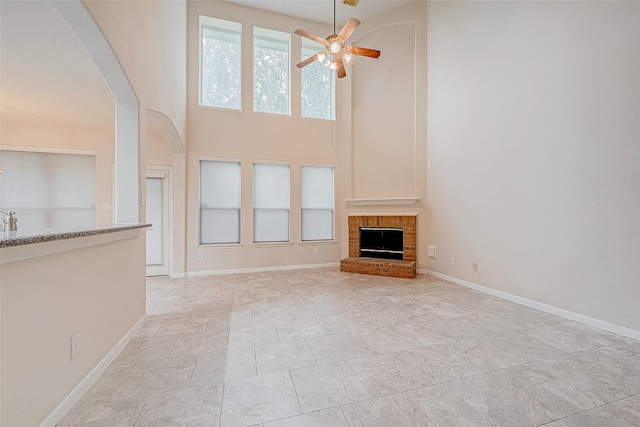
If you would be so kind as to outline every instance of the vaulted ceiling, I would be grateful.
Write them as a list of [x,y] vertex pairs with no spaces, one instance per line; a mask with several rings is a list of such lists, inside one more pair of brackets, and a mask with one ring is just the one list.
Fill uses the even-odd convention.
[[[254,8],[328,24],[333,24],[333,14],[334,0],[282,0],[278,1],[266,0],[224,0],[224,1]],[[343,0],[336,0],[336,19],[340,28],[351,16],[363,21],[375,16],[381,15],[415,2],[424,0],[360,0],[356,7],[350,6],[343,3]]]

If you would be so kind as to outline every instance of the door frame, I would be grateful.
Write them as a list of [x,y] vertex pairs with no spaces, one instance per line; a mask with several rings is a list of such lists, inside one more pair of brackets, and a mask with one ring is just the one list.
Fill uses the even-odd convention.
[[173,247],[172,243],[173,239],[172,232],[172,191],[173,183],[172,168],[168,166],[146,166],[145,183],[147,178],[151,178],[162,179],[163,229],[163,264],[159,266],[146,266],[146,276],[171,276],[172,270]]

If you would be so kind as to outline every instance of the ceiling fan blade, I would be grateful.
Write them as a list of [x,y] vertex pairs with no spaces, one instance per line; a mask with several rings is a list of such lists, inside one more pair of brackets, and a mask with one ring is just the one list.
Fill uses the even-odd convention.
[[370,49],[361,47],[353,46],[351,48],[351,53],[356,55],[369,57],[373,58],[377,58],[379,57],[381,52],[378,50]]
[[345,40],[352,34],[361,23],[362,22],[355,18],[350,18],[349,20],[342,29],[338,35],[338,38],[344,41]]
[[324,46],[326,46],[327,42],[326,40],[307,31],[302,29],[296,29],[294,33],[303,37],[307,38],[323,45]]
[[336,71],[337,73],[338,78],[342,78],[346,77],[346,73],[343,61],[340,57],[340,59],[338,59],[336,63],[337,67]]
[[299,63],[296,65],[298,68],[302,68],[318,59],[318,53],[316,53],[316,54]]

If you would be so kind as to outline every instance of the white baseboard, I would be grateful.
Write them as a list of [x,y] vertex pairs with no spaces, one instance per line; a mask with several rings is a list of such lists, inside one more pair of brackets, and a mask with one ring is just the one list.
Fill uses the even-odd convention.
[[40,427],[54,427],[74,406],[79,400],[91,387],[124,348],[132,338],[144,324],[147,318],[145,313],[141,318],[118,342],[107,354],[83,379],[59,405],[54,410],[42,423]]
[[173,278],[182,278],[187,277],[187,273],[172,273],[168,275],[170,276],[168,277]]
[[251,273],[287,270],[312,269],[321,268],[335,267],[339,266],[339,263],[326,263],[322,264],[291,265],[287,266],[273,266],[249,268],[219,270],[198,271],[188,272],[185,274],[189,277],[212,275],[216,275],[240,273]]
[[639,331],[573,312],[539,302],[498,290],[430,270],[427,271],[429,275],[455,283],[460,285],[466,287],[486,293],[526,306],[592,326],[617,334],[635,339],[640,341],[640,331]]
[[426,275],[429,274],[429,270],[427,269],[416,269],[416,273],[418,274],[422,274]]

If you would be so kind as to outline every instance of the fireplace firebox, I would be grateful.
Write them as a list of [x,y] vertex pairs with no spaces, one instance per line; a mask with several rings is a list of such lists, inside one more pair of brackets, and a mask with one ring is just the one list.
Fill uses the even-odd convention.
[[373,227],[360,227],[360,257],[378,258],[382,259],[403,260],[404,256],[403,245],[404,243],[403,228]]
[[[414,278],[416,274],[416,215],[348,215],[349,241],[349,257],[342,259],[340,263],[340,270],[347,272],[379,275],[400,278]],[[383,240],[391,240],[391,244],[385,243],[381,245],[368,243],[369,234],[367,229],[377,232],[381,231],[385,234]],[[402,256],[398,259],[381,258],[381,250],[391,253],[390,251],[402,251]],[[361,245],[362,238],[366,241]],[[397,253],[393,256],[398,257]]]

